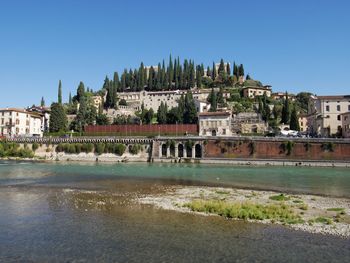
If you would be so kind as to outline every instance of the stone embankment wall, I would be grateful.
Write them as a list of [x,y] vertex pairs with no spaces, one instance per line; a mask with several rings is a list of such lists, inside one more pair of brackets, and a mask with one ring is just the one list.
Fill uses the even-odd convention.
[[217,139],[215,140],[206,140],[204,144],[203,156],[206,158],[242,158],[265,159],[275,159],[298,160],[329,160],[350,161],[350,142],[326,142],[289,140],[271,141],[265,141],[244,139],[240,140],[223,140]]

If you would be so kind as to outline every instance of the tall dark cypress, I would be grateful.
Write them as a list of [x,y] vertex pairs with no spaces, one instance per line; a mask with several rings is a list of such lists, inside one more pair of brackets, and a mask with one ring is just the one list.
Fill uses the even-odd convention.
[[45,101],[43,96],[41,99],[41,101],[40,106],[43,107],[45,106]]
[[215,80],[217,76],[217,74],[215,62],[213,62],[212,71],[212,73],[211,71],[213,81],[215,81]]
[[285,98],[282,110],[282,114],[281,123],[285,124],[289,124],[290,118],[290,110],[288,94],[286,91],[286,100]]
[[170,54],[169,60],[169,64],[168,71],[167,76],[168,74],[168,81],[169,89],[173,88],[172,87],[172,85],[174,78],[174,68],[172,58],[172,57]]
[[226,72],[228,76],[231,76],[231,70],[230,65],[231,64],[227,63],[226,68]]
[[62,104],[62,87],[61,80],[59,80],[58,93],[58,103],[61,104]]

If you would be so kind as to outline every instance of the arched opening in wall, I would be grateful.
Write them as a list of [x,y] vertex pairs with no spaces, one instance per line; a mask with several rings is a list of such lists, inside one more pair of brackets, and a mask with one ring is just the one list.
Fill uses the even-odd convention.
[[180,157],[180,158],[184,156],[184,148],[183,144],[179,144],[178,147],[178,157]]
[[170,156],[175,157],[175,145],[174,144],[170,144]]
[[195,147],[195,158],[202,158],[202,146],[200,144],[196,144]]
[[212,130],[212,136],[216,136],[216,130]]
[[258,130],[257,125],[253,125],[251,129],[252,134],[253,133],[257,133]]
[[186,149],[187,157],[190,158],[192,158],[192,149],[189,144],[188,146],[187,144]]
[[167,153],[167,148],[166,144],[162,144],[162,157],[166,157]]

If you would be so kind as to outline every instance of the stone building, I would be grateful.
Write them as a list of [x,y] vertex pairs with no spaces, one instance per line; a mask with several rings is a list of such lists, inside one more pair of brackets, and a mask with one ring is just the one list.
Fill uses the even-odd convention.
[[204,112],[198,114],[199,130],[199,135],[202,136],[230,136],[232,135],[231,126],[231,113],[229,112]]
[[233,115],[232,122],[232,132],[242,134],[247,134],[256,133],[261,134],[265,133],[268,129],[268,126],[265,121],[263,121],[260,114],[253,112],[244,112]]

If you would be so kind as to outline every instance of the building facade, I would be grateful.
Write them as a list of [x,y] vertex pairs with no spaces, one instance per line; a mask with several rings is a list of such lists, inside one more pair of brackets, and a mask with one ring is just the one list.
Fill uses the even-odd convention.
[[7,136],[11,137],[18,136],[38,136],[42,137],[43,133],[42,126],[42,116],[36,113],[14,108],[8,108],[4,109],[0,109],[0,132],[1,136]]
[[341,117],[342,119],[342,136],[345,138],[350,138],[350,112],[346,112],[348,113],[343,113]]
[[263,134],[268,130],[268,126],[265,121],[264,122],[260,114],[253,112],[243,112],[233,115],[232,122],[232,132],[239,134]]
[[[118,93],[118,97],[125,100],[129,106],[131,106],[136,109],[141,109],[142,102],[146,110],[152,108],[156,113],[162,102],[167,104],[169,110],[170,109],[178,106],[178,102],[181,96],[186,96],[187,90],[180,90],[162,91],[150,92],[145,90],[138,92],[122,92]],[[207,100],[207,98],[211,91],[211,89],[194,89],[191,90],[194,100],[205,101]],[[224,91],[222,96],[226,99],[230,97],[230,92]]]
[[243,96],[247,98],[252,98],[252,99],[256,97],[257,96],[263,96],[265,93],[267,97],[271,97],[271,93],[272,91],[270,86],[264,86],[262,87],[244,87],[243,90]]
[[311,126],[311,132],[321,136],[326,137],[334,135],[341,135],[342,121],[341,114],[345,113],[350,111],[350,95],[344,95],[340,96],[312,96],[309,106],[309,114],[313,114],[313,120]]
[[202,136],[232,136],[231,125],[231,113],[229,112],[204,112],[198,114],[199,130],[199,135]]

